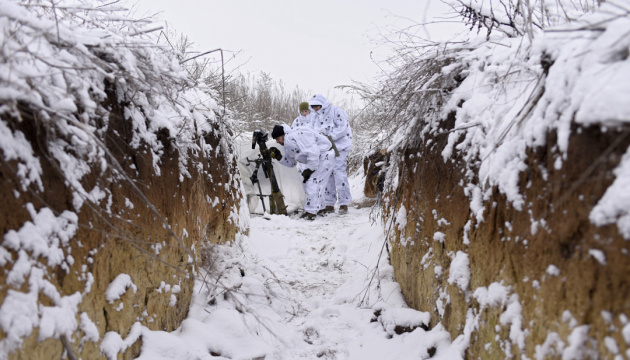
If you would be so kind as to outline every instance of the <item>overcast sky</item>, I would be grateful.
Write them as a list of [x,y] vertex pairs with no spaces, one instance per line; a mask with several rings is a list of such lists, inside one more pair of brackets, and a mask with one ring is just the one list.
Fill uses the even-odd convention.
[[[337,98],[342,93],[333,90],[334,86],[351,84],[353,80],[369,83],[380,70],[369,54],[374,51],[373,58],[383,59],[386,50],[385,46],[377,47],[371,39],[377,38],[379,32],[387,33],[391,27],[406,27],[411,23],[406,18],[419,22],[429,22],[436,16],[443,16],[448,9],[438,0],[389,0],[385,1],[369,0],[326,0],[310,1],[286,0],[126,0],[129,6],[135,4],[136,15],[161,12],[158,16],[162,23],[166,21],[172,29],[190,38],[201,52],[219,48],[240,53],[230,66],[241,65],[240,71],[255,73],[262,71],[269,73],[274,79],[281,80],[291,89],[298,85],[301,89]],[[443,25],[428,29],[431,39],[443,38],[447,28]]]

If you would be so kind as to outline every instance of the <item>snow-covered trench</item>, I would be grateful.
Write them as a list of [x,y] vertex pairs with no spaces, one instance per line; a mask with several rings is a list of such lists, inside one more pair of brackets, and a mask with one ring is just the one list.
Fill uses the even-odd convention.
[[129,336],[142,337],[142,351],[140,359],[349,359],[461,359],[467,345],[457,341],[451,343],[450,334],[440,325],[428,330],[429,314],[409,309],[406,305],[393,272],[384,243],[384,230],[380,222],[371,221],[370,208],[352,209],[345,215],[334,214],[311,221],[300,220],[297,216],[266,215],[252,217],[249,235],[241,237],[231,246],[214,246],[206,252],[205,268],[196,284],[193,300],[188,317],[177,330],[171,333],[149,330],[138,325]]

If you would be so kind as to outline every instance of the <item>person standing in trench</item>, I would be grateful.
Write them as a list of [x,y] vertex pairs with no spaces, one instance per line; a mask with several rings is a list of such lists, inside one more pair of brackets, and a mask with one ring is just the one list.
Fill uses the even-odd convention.
[[327,99],[321,94],[314,94],[308,102],[313,111],[311,123],[314,131],[329,137],[334,143],[339,153],[335,158],[332,174],[328,180],[325,189],[323,202],[318,214],[334,213],[336,203],[339,203],[339,214],[344,214],[348,212],[348,206],[352,200],[347,174],[347,157],[352,148],[352,133],[346,112],[339,107],[331,105]]

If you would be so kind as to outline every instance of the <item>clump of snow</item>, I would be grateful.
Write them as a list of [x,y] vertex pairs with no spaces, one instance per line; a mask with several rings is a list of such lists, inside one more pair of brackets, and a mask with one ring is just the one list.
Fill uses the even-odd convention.
[[[29,284],[27,293],[9,289],[0,308],[0,327],[7,336],[0,341],[0,356],[7,358],[8,354],[20,348],[24,338],[30,336],[35,328],[39,327],[38,341],[42,341],[50,337],[58,339],[62,334],[70,338],[77,328],[76,315],[81,296],[78,292],[64,297],[59,293],[54,285],[47,280],[47,276],[42,268],[34,266],[30,270]],[[42,306],[39,301],[40,296],[48,297],[52,302],[54,306]]]
[[442,274],[442,267],[440,266],[434,266],[434,273],[436,277],[437,278],[441,276]]
[[[0,308],[0,326],[7,337],[0,341],[0,357],[4,357],[21,346],[23,338],[29,336],[35,327],[39,327],[38,340],[44,340],[51,337],[58,338],[62,335],[70,337],[77,327],[76,316],[81,297],[79,292],[62,297],[46,274],[47,267],[61,266],[73,261],[67,251],[70,239],[76,234],[78,217],[74,212],[65,211],[57,217],[47,206],[38,210],[30,203],[25,206],[31,215],[32,221],[26,221],[19,230],[9,230],[3,237],[2,248],[11,249],[17,253],[17,259],[12,259],[9,253],[5,252],[5,262],[13,262],[13,266],[8,270],[6,285],[16,289],[9,288]],[[52,306],[42,306],[39,301],[40,296],[50,299]],[[17,291],[27,282],[26,292]]]
[[630,148],[622,158],[619,165],[614,171],[616,178],[590,213],[589,218],[594,224],[601,226],[612,224],[616,224],[619,231],[626,240],[630,240]]
[[627,345],[630,345],[630,323],[625,323],[622,332],[624,340]]
[[471,276],[470,271],[470,264],[469,259],[467,254],[461,251],[458,251],[453,259],[452,259],[449,271],[448,283],[452,285],[452,284],[456,284],[462,291],[466,291],[468,288]]
[[438,300],[436,300],[436,308],[440,317],[443,317],[445,313],[447,304],[450,304],[450,294],[449,296],[447,287],[442,287],[438,288]]
[[469,245],[470,243],[469,233],[472,227],[472,221],[470,220],[468,220],[465,225],[463,229],[463,241],[464,245]]
[[619,347],[615,339],[611,337],[608,336],[604,338],[604,343],[607,349],[611,354],[615,355],[619,354]]
[[406,209],[404,205],[401,205],[396,215],[395,222],[399,231],[404,231],[405,228],[407,224],[407,213]]
[[69,241],[76,233],[78,217],[74,212],[65,211],[58,217],[47,207],[42,208],[37,212],[32,204],[28,203],[26,207],[34,221],[27,221],[18,231],[10,230],[4,235],[2,246],[18,252],[18,257],[7,276],[7,283],[14,286],[19,287],[23,283],[31,268],[40,256],[47,259],[47,265],[52,267],[61,265],[67,258],[63,248],[68,246]]
[[84,333],[86,338],[94,343],[100,339],[100,333],[96,325],[89,317],[88,313],[83,312],[80,316],[81,323],[80,324],[80,328]]
[[57,339],[62,335],[71,336],[77,327],[76,315],[81,298],[81,294],[78,292],[70,296],[66,296],[58,298],[58,303],[53,306],[40,306],[39,310],[41,317],[39,324],[39,329],[38,338],[40,342],[48,338],[53,338]]
[[[4,161],[10,161],[15,160],[18,162],[17,173],[21,181],[21,187],[24,191],[32,183],[36,184],[39,190],[42,191],[43,187],[41,179],[42,169],[38,158],[35,157],[30,142],[27,141],[23,133],[18,131],[12,132],[4,121],[0,121],[0,144],[4,157]],[[0,106],[0,113],[4,110]]]
[[384,309],[379,316],[378,320],[383,326],[386,332],[390,335],[394,335],[395,333],[396,327],[400,327],[414,329],[423,326],[426,328],[430,323],[430,313],[426,312],[421,312],[413,309],[405,308],[391,308],[387,309]]
[[582,325],[573,329],[567,340],[569,344],[562,352],[562,359],[573,359],[594,358],[598,358],[598,354],[596,350],[589,346],[591,341],[588,335],[590,328],[588,325]]
[[517,345],[523,353],[525,349],[525,342],[528,331],[522,329],[522,308],[517,294],[511,294],[508,305],[505,311],[501,315],[499,320],[502,325],[510,325],[509,337],[512,342]]
[[481,308],[490,307],[495,307],[502,306],[507,303],[510,289],[497,282],[490,284],[489,288],[483,287],[479,287],[474,291],[473,296],[478,302]]
[[[505,308],[499,319],[500,324],[504,326],[510,325],[509,338],[523,354],[526,345],[525,341],[528,334],[527,330],[523,330],[522,307],[517,294],[510,294],[511,289],[497,282],[491,284],[488,288],[480,287],[474,291],[473,296],[479,303],[481,310],[489,307],[500,308]],[[511,352],[509,342],[504,350],[509,357],[511,357]],[[549,347],[545,346],[545,351]]]
[[109,284],[105,294],[105,298],[110,304],[117,300],[130,288],[131,288],[135,294],[137,291],[137,286],[132,282],[131,277],[127,274],[120,274]]
[[553,265],[549,265],[545,271],[549,276],[559,276],[561,272],[560,273],[560,269],[556,266],[552,264]]
[[545,340],[542,345],[536,345],[535,348],[534,358],[537,360],[543,360],[550,355],[555,355],[557,356],[561,354],[565,346],[565,344],[562,340],[559,334],[555,332],[549,332],[547,335]]
[[588,253],[591,256],[596,260],[602,265],[606,265],[606,257],[603,251],[596,249],[589,249]]
[[101,352],[110,360],[114,360],[118,359],[118,353],[123,352],[135,343],[142,334],[144,328],[139,322],[135,322],[124,340],[121,335],[113,331],[106,332],[100,346]]

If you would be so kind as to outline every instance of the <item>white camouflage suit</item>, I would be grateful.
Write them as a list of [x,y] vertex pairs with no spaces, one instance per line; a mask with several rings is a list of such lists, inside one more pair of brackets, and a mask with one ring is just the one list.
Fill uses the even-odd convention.
[[[291,127],[292,130],[295,130],[299,128],[305,128],[312,129],[312,124],[313,114],[312,109],[309,108],[310,112],[307,116],[303,116],[300,111],[298,106],[298,117],[294,119],[294,120]],[[298,164],[298,169],[300,173],[305,169],[304,164]]]
[[311,121],[313,130],[324,135],[330,135],[335,143],[340,155],[335,158],[334,169],[326,185],[324,200],[322,204],[322,208],[326,206],[334,206],[337,201],[341,205],[348,205],[352,200],[346,171],[348,154],[352,149],[352,132],[348,121],[348,117],[345,111],[338,107],[331,105],[323,95],[319,94],[315,94],[309,101],[310,106],[319,105],[323,106],[317,111],[312,112],[313,116]]
[[314,132],[306,127],[302,127],[292,131],[287,125],[283,125],[285,134],[284,141],[284,154],[280,162],[283,166],[294,167],[301,162],[303,170],[310,169],[314,171],[306,183],[303,183],[303,188],[306,194],[306,200],[304,206],[305,212],[316,214],[323,199],[325,185],[333,170],[334,161],[335,155],[330,142],[325,136]]

